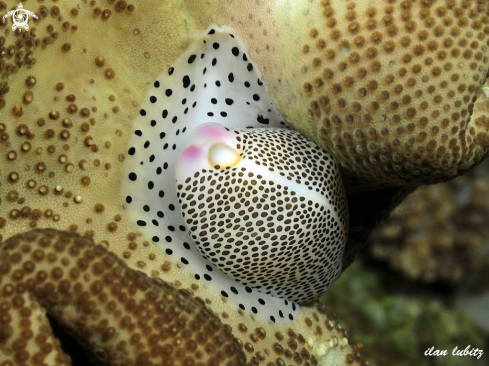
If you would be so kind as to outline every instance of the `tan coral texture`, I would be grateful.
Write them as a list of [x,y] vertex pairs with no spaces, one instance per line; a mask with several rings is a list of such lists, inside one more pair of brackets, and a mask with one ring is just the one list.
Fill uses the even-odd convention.
[[[474,102],[487,102],[487,96],[479,89],[486,81],[489,65],[489,2],[485,0],[419,0],[337,1],[329,0],[286,2],[271,1],[242,2],[226,7],[224,0],[215,0],[210,2],[190,1],[195,16],[204,24],[215,22],[227,24],[238,29],[245,40],[249,40],[251,56],[261,65],[277,106],[292,126],[304,133],[332,154],[341,165],[349,179],[350,190],[390,186],[415,185],[444,181],[464,172],[484,157],[489,148],[488,131],[488,107],[474,108]],[[218,5],[225,9],[220,12],[213,11]]]
[[[105,245],[131,267],[141,270],[153,277],[158,277],[201,298],[224,323],[228,324],[242,345],[249,365],[322,365],[366,364],[358,354],[358,347],[349,344],[346,334],[332,315],[322,306],[303,307],[299,317],[288,326],[276,326],[255,318],[204,285],[141,234],[126,218],[119,190],[122,164],[127,152],[127,142],[132,130],[133,121],[149,86],[187,46],[196,32],[205,28],[193,21],[185,2],[172,0],[157,2],[138,2],[91,0],[81,2],[67,1],[23,2],[24,8],[37,13],[39,20],[29,19],[30,29],[12,32],[12,20],[0,18],[1,53],[6,55],[0,59],[2,81],[2,107],[0,115],[0,241],[34,228],[50,227],[79,233]],[[18,5],[18,1],[8,0],[6,7],[1,1],[0,14],[5,13]],[[215,8],[217,12],[223,12],[225,8]]]
[[0,365],[71,365],[70,360],[59,347],[59,343],[52,335],[45,311],[54,317],[76,337],[99,364],[151,366],[157,363],[163,365],[211,365],[218,364],[230,366],[245,365],[246,358],[238,342],[232,335],[230,327],[223,325],[201,299],[191,297],[188,292],[150,278],[138,271],[128,268],[126,264],[114,254],[75,233],[36,229],[13,237],[0,244],[0,317],[1,321],[0,338]]

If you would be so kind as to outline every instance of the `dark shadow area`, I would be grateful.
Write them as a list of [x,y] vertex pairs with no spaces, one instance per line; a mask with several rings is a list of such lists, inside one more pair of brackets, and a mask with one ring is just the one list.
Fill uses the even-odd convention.
[[416,189],[412,187],[400,187],[398,188],[388,188],[371,191],[359,192],[347,194],[348,208],[349,206],[350,225],[348,235],[348,239],[343,257],[343,272],[353,261],[358,251],[367,244],[368,238],[372,231],[377,225],[388,217],[393,209],[408,195]]
[[48,315],[48,317],[54,336],[61,342],[61,347],[65,353],[69,354],[71,358],[72,362],[72,366],[96,366],[87,356],[85,352],[81,347],[61,326],[55,319]]

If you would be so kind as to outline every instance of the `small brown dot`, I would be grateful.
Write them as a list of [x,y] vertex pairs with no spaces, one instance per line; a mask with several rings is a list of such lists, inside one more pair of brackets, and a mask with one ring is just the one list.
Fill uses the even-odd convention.
[[71,114],[77,113],[78,109],[77,105],[72,103],[67,106],[67,112]]
[[61,154],[60,156],[59,154],[58,160],[61,164],[65,164],[66,163],[68,159],[67,155],[63,154]]
[[357,70],[356,75],[359,79],[363,79],[367,76],[368,72],[365,68],[362,67]]
[[30,75],[25,79],[25,85],[30,88],[32,88],[35,84],[36,86],[36,78],[34,76]]
[[109,232],[113,232],[117,231],[118,227],[117,223],[113,222],[110,222],[106,227]]
[[40,162],[35,165],[35,171],[37,174],[41,174],[45,172],[47,168],[46,164],[42,162]]
[[90,177],[88,176],[85,176],[81,177],[80,181],[81,185],[86,187],[86,186],[90,185],[91,181]]
[[62,51],[65,52],[67,52],[71,50],[71,44],[69,43],[64,43],[62,47]]
[[61,82],[57,82],[59,83],[56,83],[55,87],[56,91],[60,92],[61,91],[64,89],[64,84]]
[[96,205],[95,203],[94,210],[96,213],[100,213],[104,212],[105,208],[103,204],[99,203],[97,203]]
[[15,105],[12,110],[12,114],[17,117],[21,117],[23,114],[23,109],[21,105]]
[[49,118],[53,120],[57,120],[58,119],[60,115],[58,111],[52,110],[54,111],[49,112]]
[[333,60],[336,56],[336,54],[334,50],[330,49],[327,49],[325,53],[325,57],[329,60]]
[[46,185],[42,185],[42,187],[41,185],[38,191],[41,195],[45,195],[49,193],[49,190],[47,186]]
[[23,98],[24,102],[28,104],[32,102],[34,98],[34,96],[32,92],[28,91],[26,93],[25,91]]
[[90,112],[88,108],[82,108],[79,113],[81,117],[85,118],[89,116],[90,116]]
[[106,79],[110,80],[114,78],[115,77],[115,73],[113,69],[111,68],[109,68],[105,70],[104,75],[106,78]]
[[331,80],[334,76],[334,72],[331,68],[327,68],[323,70],[323,78],[327,80]]
[[50,139],[54,137],[55,135],[55,134],[54,130],[50,129],[49,129],[45,131],[44,136],[46,139]]
[[10,160],[15,160],[17,156],[17,153],[16,152],[12,150],[13,151],[9,151],[7,154],[7,158]]
[[114,7],[117,12],[121,12],[125,10],[127,6],[127,4],[125,0],[119,0]]
[[27,181],[27,187],[31,189],[36,187],[37,183],[35,180],[31,179]]
[[29,132],[28,126],[25,124],[21,124],[17,126],[16,131],[17,135],[19,136],[23,136],[28,134]]
[[81,124],[80,128],[82,132],[88,132],[90,130],[90,126],[89,123],[85,122]]
[[434,67],[432,70],[432,75],[436,77],[440,75],[442,72],[441,68],[437,67]]
[[70,128],[74,125],[73,124],[70,118],[64,118],[62,121],[63,126],[69,128]]
[[108,20],[110,18],[111,14],[111,10],[109,9],[105,9],[102,11],[101,18],[103,20]]
[[311,84],[309,83],[304,83],[303,86],[303,90],[308,94],[312,92],[312,88],[313,89]]
[[7,201],[11,202],[15,202],[17,201],[19,197],[19,193],[15,190],[12,190],[8,192],[6,196],[7,200]]
[[74,167],[75,166],[71,163],[69,163],[65,165],[65,172],[70,173],[73,171]]
[[72,8],[70,12],[71,15],[73,16],[77,16],[78,14],[78,9],[74,8]]
[[66,141],[64,140],[68,140],[70,136],[70,134],[69,130],[65,129],[64,129],[60,131],[59,136],[60,139]]
[[50,12],[51,16],[56,17],[60,15],[60,10],[58,6],[52,6],[50,10]]

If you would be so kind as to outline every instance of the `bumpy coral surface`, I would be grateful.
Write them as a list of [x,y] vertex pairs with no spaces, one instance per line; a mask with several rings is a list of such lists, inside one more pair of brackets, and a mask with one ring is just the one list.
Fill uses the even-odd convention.
[[[277,1],[233,2],[233,6],[226,6],[228,1],[216,0],[211,2],[190,1],[190,7],[201,23],[215,22],[234,26],[250,44],[251,56],[262,66],[265,79],[271,87],[275,103],[290,124],[310,137],[334,155],[350,178],[351,189],[372,188],[393,185],[415,185],[443,181],[462,173],[483,158],[489,149],[487,96],[479,88],[485,83],[489,66],[489,3],[485,0],[440,0],[418,1],[405,0],[353,1],[305,1],[290,3]],[[216,13],[217,6],[224,9]]]
[[[122,207],[119,186],[131,128],[150,83],[186,48],[194,31],[205,28],[193,23],[185,4],[179,1],[128,3],[124,1],[97,1],[79,3],[67,1],[22,4],[25,8],[37,14],[40,20],[29,19],[30,31],[11,31],[11,19],[2,19],[0,26],[2,49],[6,53],[0,62],[2,66],[2,107],[0,115],[0,233],[2,240],[33,228],[48,227],[72,231],[91,237],[125,260],[130,267],[137,268],[154,277],[161,277],[176,287],[187,289],[192,295],[201,297],[223,322],[231,326],[234,334],[241,342],[249,363],[253,365],[359,364],[363,362],[356,349],[348,344],[346,333],[323,306],[302,307],[299,316],[288,326],[276,326],[255,318],[198,281],[181,265],[162,252],[128,220]],[[9,1],[6,7],[1,3],[2,14],[16,7],[17,1]]]
[[0,317],[2,326],[0,332],[0,362],[1,366],[16,365],[71,365],[70,358],[60,349],[58,340],[53,337],[48,320],[44,315],[46,311],[55,318],[77,338],[98,364],[117,365],[151,365],[155,364],[190,365],[205,365],[218,364],[231,366],[246,365],[246,358],[237,340],[233,337],[230,327],[223,325],[201,299],[192,297],[185,291],[148,277],[144,273],[128,268],[124,261],[101,246],[95,246],[93,240],[82,237],[75,233],[36,229],[13,237],[0,244]]

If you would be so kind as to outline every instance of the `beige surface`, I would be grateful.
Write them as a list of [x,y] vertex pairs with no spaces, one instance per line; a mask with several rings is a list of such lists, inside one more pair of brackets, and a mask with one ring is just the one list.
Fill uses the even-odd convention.
[[[119,191],[119,178],[132,123],[149,82],[168,67],[170,63],[188,44],[189,34],[196,30],[184,4],[176,1],[142,2],[130,13],[128,7],[121,11],[125,2],[51,2],[37,3],[26,1],[24,7],[37,13],[40,21],[29,20],[30,33],[13,34],[10,20],[0,31],[5,40],[4,47],[17,55],[3,57],[4,73],[2,81],[9,84],[2,87],[5,106],[0,111],[0,234],[3,241],[12,235],[34,228],[46,227],[74,231],[94,238],[97,243],[104,243],[131,266],[185,289],[202,298],[225,323],[229,324],[243,345],[249,363],[253,365],[317,364],[327,365],[362,362],[356,348],[349,346],[345,332],[323,307],[302,308],[301,316],[288,327],[272,326],[252,317],[195,281],[190,274],[173,262],[138,231],[125,217]],[[16,1],[8,1],[8,10],[17,5]]]
[[277,106],[292,126],[307,135],[333,155],[351,178],[349,190],[398,185],[432,183],[452,178],[478,162],[488,149],[487,95],[480,90],[489,68],[489,4],[486,0],[380,1],[342,0],[290,1],[189,1],[191,12],[204,26],[213,22],[226,24],[236,28],[250,45],[250,54],[262,67],[265,79],[270,86]]
[[63,366],[71,364],[70,360],[59,346],[59,342],[51,332],[46,311],[68,330],[81,343],[97,364],[150,366],[155,363],[161,364],[204,365],[220,364],[228,366],[246,365],[246,358],[238,342],[231,334],[231,329],[219,321],[201,299],[191,297],[188,292],[176,289],[171,285],[149,278],[142,273],[129,268],[124,262],[101,246],[95,246],[92,240],[71,232],[61,232],[50,229],[38,229],[10,238],[0,246],[0,263],[2,286],[2,299],[0,303],[0,318],[2,319],[0,365],[38,365]]

